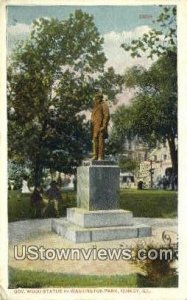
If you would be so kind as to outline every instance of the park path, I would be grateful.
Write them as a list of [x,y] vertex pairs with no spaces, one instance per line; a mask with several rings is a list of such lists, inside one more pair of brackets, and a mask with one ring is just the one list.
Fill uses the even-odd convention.
[[108,259],[104,261],[91,259],[87,260],[82,259],[80,260],[62,259],[46,260],[30,260],[27,258],[23,260],[15,260],[14,245],[17,245],[20,250],[23,245],[27,247],[33,245],[37,246],[38,248],[42,246],[46,249],[75,249],[82,248],[86,249],[91,248],[104,249],[121,248],[133,248],[137,246],[137,244],[142,245],[148,244],[155,245],[153,244],[159,245],[163,244],[162,235],[163,231],[167,230],[171,235],[173,232],[174,241],[176,241],[177,234],[177,219],[140,218],[134,218],[134,223],[143,223],[152,226],[152,236],[148,237],[132,239],[126,239],[122,240],[94,242],[82,244],[74,244],[73,242],[63,239],[62,237],[51,231],[51,219],[36,219],[14,222],[9,223],[9,266],[16,269],[49,272],[53,272],[66,274],[87,275],[126,275],[138,273],[145,273],[138,266],[129,261],[120,259],[114,260],[110,260]]
[[51,232],[51,219],[28,219],[30,220],[25,220],[21,221],[11,222],[8,224],[8,228],[9,244],[15,244],[25,240],[25,239],[32,238],[33,238],[39,235],[47,232]]

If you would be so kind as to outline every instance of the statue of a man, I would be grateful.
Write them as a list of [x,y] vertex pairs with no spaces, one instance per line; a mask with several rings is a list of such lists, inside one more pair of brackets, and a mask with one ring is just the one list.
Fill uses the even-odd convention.
[[95,160],[104,160],[104,141],[108,136],[108,134],[107,129],[109,121],[110,118],[108,105],[104,102],[103,101],[103,95],[99,93],[95,95],[94,100],[94,105],[91,116],[91,124],[92,136],[93,150],[92,159]]

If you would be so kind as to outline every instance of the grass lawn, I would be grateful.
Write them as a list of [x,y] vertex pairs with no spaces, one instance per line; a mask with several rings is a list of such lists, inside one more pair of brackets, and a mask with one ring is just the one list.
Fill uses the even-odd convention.
[[138,274],[124,275],[102,276],[75,275],[71,275],[59,273],[48,273],[32,271],[23,271],[10,268],[9,271],[9,288],[32,288],[55,287],[178,287],[178,280],[177,276],[161,276],[160,279],[155,282],[150,282],[149,278],[145,276]]
[[[22,195],[20,191],[9,191],[8,196],[8,218],[9,222],[23,220],[30,219],[34,218],[34,214],[30,201],[30,194],[23,194]],[[64,191],[62,195],[63,197],[63,203],[61,203],[60,208],[61,215],[64,216],[66,215],[66,208],[68,207],[72,207],[76,205],[75,197],[75,193],[70,191]]]
[[[154,190],[141,190],[125,189],[120,190],[120,208],[133,211],[134,217],[143,217],[166,218],[173,218],[177,216],[177,193],[172,191]],[[30,201],[30,195],[26,194],[23,194],[19,191],[9,191],[8,202],[8,210],[9,222],[27,219],[34,218],[33,212],[31,208]],[[71,207],[76,206],[76,196],[75,192],[67,191],[62,192],[63,202],[60,207],[61,215],[65,216],[67,207]]]
[[120,193],[120,208],[132,211],[135,218],[136,217],[143,217],[164,218],[173,218],[177,217],[177,192],[173,191],[159,190],[139,190],[127,189],[123,189]]

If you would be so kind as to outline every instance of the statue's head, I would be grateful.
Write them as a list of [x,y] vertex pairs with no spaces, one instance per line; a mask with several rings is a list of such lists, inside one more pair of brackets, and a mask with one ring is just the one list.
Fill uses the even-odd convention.
[[94,103],[97,104],[101,103],[103,101],[103,97],[102,93],[96,93],[94,99]]

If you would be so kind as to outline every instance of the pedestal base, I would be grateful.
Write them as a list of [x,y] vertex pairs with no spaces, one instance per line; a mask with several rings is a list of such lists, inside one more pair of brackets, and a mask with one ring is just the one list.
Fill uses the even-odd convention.
[[144,237],[151,236],[151,227],[142,224],[138,225],[133,225],[133,214],[129,211],[119,209],[118,203],[119,181],[120,170],[118,166],[109,161],[85,161],[82,166],[77,168],[77,208],[71,208],[67,209],[67,218],[55,219],[52,220],[52,230],[63,237],[76,243],[81,243],[101,241],[125,239]]
[[98,211],[87,211],[82,209],[76,208],[70,208],[67,212],[67,218],[53,219],[52,222],[52,230],[63,237],[76,243],[81,243],[101,241],[114,240],[136,238],[142,237],[151,236],[151,227],[142,224],[138,225],[133,225],[133,219],[131,211],[118,210]]

